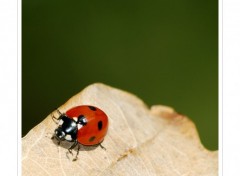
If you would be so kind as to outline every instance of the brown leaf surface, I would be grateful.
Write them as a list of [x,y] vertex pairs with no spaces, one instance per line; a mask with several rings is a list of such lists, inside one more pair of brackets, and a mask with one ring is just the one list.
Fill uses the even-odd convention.
[[[67,153],[67,143],[58,146],[51,138],[56,125],[52,120],[50,115],[38,125],[31,130],[22,140],[22,173],[24,176],[53,175],[61,176],[86,175],[101,175],[99,176],[121,175],[125,176],[130,175],[139,175],[184,176],[218,176],[218,155],[217,151],[212,152],[205,149],[200,142],[199,137],[194,124],[186,117],[177,113],[171,108],[159,105],[154,106],[150,109],[137,97],[129,93],[98,83],[89,86],[69,100],[59,108],[62,113],[70,108],[81,104],[94,105],[105,111],[109,118],[109,128],[108,133],[102,145],[107,149],[106,151],[98,147],[82,147],[77,161],[73,162],[71,155]],[[58,113],[52,112],[56,115]]]

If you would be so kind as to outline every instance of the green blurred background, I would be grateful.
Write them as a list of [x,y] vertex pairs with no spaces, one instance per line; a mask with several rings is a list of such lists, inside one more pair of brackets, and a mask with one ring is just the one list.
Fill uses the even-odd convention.
[[22,132],[23,136],[33,127],[43,120],[56,107],[62,105],[65,101],[88,85],[96,82],[100,82],[134,93],[142,99],[150,106],[156,104],[162,104],[172,106],[179,112],[185,114],[194,121],[199,131],[202,142],[210,150],[218,150],[218,0],[156,0],[148,1],[138,0],[98,1],[94,0],[88,1],[76,1],[22,0],[22,92],[22,115]]

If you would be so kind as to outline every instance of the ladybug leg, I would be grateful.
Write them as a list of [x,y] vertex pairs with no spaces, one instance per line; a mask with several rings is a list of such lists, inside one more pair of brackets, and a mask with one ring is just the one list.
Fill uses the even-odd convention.
[[78,144],[77,154],[76,155],[74,159],[72,160],[75,161],[77,160],[80,149],[80,145]]
[[106,150],[106,149],[100,142],[99,145],[102,149]]
[[73,149],[75,148],[78,143],[79,142],[75,141],[72,146],[68,149],[68,152],[73,155],[72,150]]
[[57,124],[59,123],[54,120],[58,120],[52,113],[51,115],[52,119],[56,125]]
[[63,115],[62,114],[56,107],[56,111],[57,111],[59,115]]
[[52,120],[57,124],[59,123],[55,121],[57,120],[58,122],[58,119],[59,121],[62,115],[62,113],[56,108],[57,113],[60,115],[60,118],[57,118],[51,113]]

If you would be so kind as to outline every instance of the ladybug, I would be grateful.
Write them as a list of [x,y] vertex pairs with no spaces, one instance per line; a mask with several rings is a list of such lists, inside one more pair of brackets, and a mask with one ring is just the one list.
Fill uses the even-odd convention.
[[106,114],[100,109],[96,107],[92,106],[84,105],[80,105],[82,106],[77,106],[70,109],[65,113],[61,113],[57,108],[57,112],[59,113],[59,117],[57,118],[52,115],[52,119],[57,123],[55,120],[58,120],[58,126],[55,130],[52,139],[54,138],[58,140],[58,144],[60,145],[60,142],[63,141],[74,142],[68,150],[72,155],[72,151],[78,144],[77,154],[74,160],[76,160],[80,149],[80,144],[86,146],[101,146],[101,148],[105,149],[101,144],[103,141],[108,129],[108,118]]

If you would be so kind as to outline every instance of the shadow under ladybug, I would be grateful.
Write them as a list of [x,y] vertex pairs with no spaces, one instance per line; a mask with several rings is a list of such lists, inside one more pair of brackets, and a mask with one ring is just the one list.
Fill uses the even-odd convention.
[[72,161],[76,161],[80,150],[87,151],[96,149],[99,145],[102,149],[107,150],[101,145],[107,132],[108,126],[108,117],[103,111],[98,108],[91,106],[83,105],[72,108],[65,113],[62,113],[57,109],[59,116],[57,119],[52,113],[52,120],[59,126],[55,130],[53,136],[51,138],[56,145],[60,145],[68,150],[69,153],[73,155],[72,150],[76,150],[76,155]]

